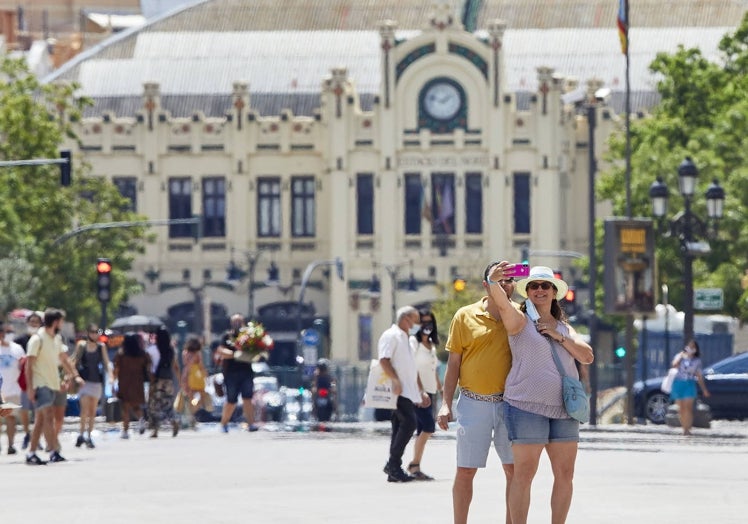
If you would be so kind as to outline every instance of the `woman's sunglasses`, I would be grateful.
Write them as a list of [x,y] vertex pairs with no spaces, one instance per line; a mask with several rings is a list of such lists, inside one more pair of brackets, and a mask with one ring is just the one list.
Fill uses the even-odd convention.
[[539,288],[546,290],[553,288],[555,289],[554,285],[548,282],[545,281],[541,282],[531,282],[525,287],[530,290],[536,290]]

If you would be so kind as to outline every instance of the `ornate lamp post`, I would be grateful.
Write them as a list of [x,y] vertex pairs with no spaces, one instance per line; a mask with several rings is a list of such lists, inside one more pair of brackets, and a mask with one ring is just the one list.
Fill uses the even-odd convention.
[[[689,156],[678,166],[679,191],[684,199],[684,210],[673,217],[669,222],[670,230],[665,234],[677,237],[680,241],[684,262],[684,327],[683,331],[684,343],[694,337],[694,326],[693,259],[709,252],[711,248],[706,240],[715,238],[717,221],[722,218],[725,196],[724,190],[715,178],[705,193],[707,204],[707,223],[692,212],[691,203],[699,173],[697,168]],[[659,178],[650,186],[649,195],[652,202],[653,215],[660,221],[667,215],[667,207],[669,192],[665,183]]]

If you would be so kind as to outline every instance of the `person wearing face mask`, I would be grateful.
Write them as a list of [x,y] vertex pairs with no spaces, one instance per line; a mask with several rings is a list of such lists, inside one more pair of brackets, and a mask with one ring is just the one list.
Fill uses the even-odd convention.
[[696,385],[697,381],[705,398],[711,395],[707,389],[704,381],[698,343],[692,339],[674,359],[671,367],[677,368],[678,372],[673,382],[670,398],[675,401],[679,409],[679,418],[684,435],[691,435],[691,430],[693,423],[693,412],[695,399],[697,395]]
[[44,327],[32,336],[28,343],[26,372],[27,394],[35,409],[35,421],[25,462],[30,465],[45,465],[46,461],[41,460],[36,454],[42,431],[51,452],[49,462],[61,462],[66,460],[59,454],[60,446],[54,426],[53,405],[56,392],[60,390],[61,385],[58,369],[59,363],[79,386],[84,382],[71,362],[63,348],[62,340],[59,333],[64,317],[60,309],[48,308],[44,314]]
[[420,466],[426,443],[435,430],[435,419],[433,407],[435,403],[437,394],[442,388],[437,369],[438,361],[436,352],[439,342],[436,321],[432,312],[425,309],[420,311],[420,320],[421,328],[410,340],[412,349],[414,353],[420,381],[424,391],[428,394],[431,406],[425,407],[416,407],[417,426],[414,447],[413,459],[408,466],[408,473],[417,480],[434,480],[431,476],[427,475],[421,471]]
[[402,469],[402,459],[405,449],[417,426],[415,407],[430,407],[429,395],[424,391],[418,375],[415,358],[409,345],[409,335],[415,335],[420,329],[420,314],[413,306],[405,306],[396,311],[396,322],[381,335],[378,344],[378,356],[381,367],[391,380],[394,393],[398,395],[396,408],[393,412],[391,420],[392,431],[389,454],[389,459],[383,468],[389,482],[408,482],[415,479]]

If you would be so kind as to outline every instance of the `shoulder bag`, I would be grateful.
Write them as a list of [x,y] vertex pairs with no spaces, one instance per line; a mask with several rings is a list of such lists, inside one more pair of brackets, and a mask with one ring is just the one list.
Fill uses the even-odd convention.
[[584,385],[581,381],[570,376],[566,375],[552,342],[549,340],[550,349],[556,366],[562,378],[562,390],[564,405],[566,410],[570,417],[584,423],[589,422],[590,411],[589,400]]

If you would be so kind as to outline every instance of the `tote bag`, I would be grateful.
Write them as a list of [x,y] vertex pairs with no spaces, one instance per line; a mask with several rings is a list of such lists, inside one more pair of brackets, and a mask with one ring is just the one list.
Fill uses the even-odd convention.
[[670,368],[660,387],[661,391],[664,393],[669,394],[671,393],[674,380],[678,372],[678,368]]
[[394,394],[392,381],[384,371],[381,366],[379,360],[372,359],[369,372],[364,400],[364,405],[366,408],[385,409],[396,409],[397,405],[397,395]]

